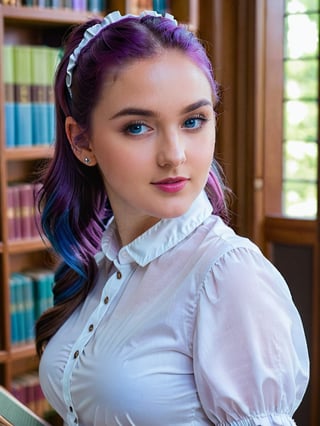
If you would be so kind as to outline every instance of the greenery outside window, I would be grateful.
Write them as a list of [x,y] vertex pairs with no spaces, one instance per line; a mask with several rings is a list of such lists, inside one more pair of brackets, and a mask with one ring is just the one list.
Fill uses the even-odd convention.
[[285,0],[284,29],[284,85],[283,108],[283,169],[282,210],[284,215],[290,217],[314,219],[317,215],[317,169],[319,150],[318,146],[319,130],[319,45],[319,21],[320,13],[319,0]]

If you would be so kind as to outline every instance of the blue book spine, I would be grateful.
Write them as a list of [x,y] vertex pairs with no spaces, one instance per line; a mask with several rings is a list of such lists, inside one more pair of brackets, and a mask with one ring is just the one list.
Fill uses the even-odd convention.
[[10,308],[11,330],[11,342],[14,344],[18,343],[19,339],[18,321],[17,312],[17,283],[15,279],[11,276],[9,281],[10,285]]
[[54,95],[53,86],[55,74],[57,67],[59,63],[61,54],[60,49],[54,48],[47,48],[47,69],[48,73],[47,80],[47,103],[48,125],[48,136],[47,140],[49,144],[54,143],[55,137],[55,114]]
[[37,318],[39,318],[44,311],[45,311],[47,307],[46,298],[46,278],[45,274],[40,273],[38,276],[35,280],[35,284],[37,289],[36,297],[37,309]]
[[6,147],[10,148],[15,146],[15,86],[14,63],[14,49],[13,45],[4,45],[3,48],[4,79],[5,97],[5,127]]
[[55,135],[55,111],[54,104],[52,103],[48,103],[47,105],[48,125],[48,135],[47,140],[49,144],[50,144],[54,143]]
[[88,0],[87,5],[87,7],[89,11],[97,13],[102,12],[103,7],[102,4],[102,0]]
[[15,103],[11,102],[5,102],[5,130],[6,146],[7,148],[11,148],[15,146]]
[[48,101],[47,96],[48,54],[47,55],[48,48],[44,46],[34,46],[30,48],[31,54],[31,81],[32,117],[32,125],[33,145],[42,145],[48,143],[48,124],[47,105]]
[[32,146],[32,107],[31,102],[27,102],[23,103],[19,102],[16,102],[15,114],[16,132],[16,144],[19,148],[19,146]]
[[17,328],[17,343],[25,343],[26,339],[25,326],[24,322],[25,320],[24,310],[25,310],[24,304],[24,300],[23,281],[17,274],[12,274],[12,278],[15,280],[16,288],[16,300]]
[[26,275],[20,275],[23,282],[24,306],[24,319],[25,317],[24,326],[25,338],[27,342],[33,341],[35,336],[34,329],[35,320],[34,311],[34,306],[33,283],[31,278]]
[[166,13],[168,9],[167,0],[153,0],[153,10],[154,10],[161,14],[165,14]]
[[32,123],[33,145],[40,145],[48,143],[48,136],[49,132],[48,127],[48,103],[32,102]]

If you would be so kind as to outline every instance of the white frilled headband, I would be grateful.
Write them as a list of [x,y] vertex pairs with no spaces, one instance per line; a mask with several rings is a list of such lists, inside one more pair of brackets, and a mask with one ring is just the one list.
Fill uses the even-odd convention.
[[[73,70],[77,63],[78,58],[81,51],[88,43],[92,39],[104,28],[111,24],[121,20],[125,18],[132,17],[138,17],[132,14],[127,14],[122,16],[119,11],[115,11],[105,16],[102,22],[94,25],[86,30],[83,37],[81,41],[77,47],[69,57],[69,62],[67,67],[66,80],[66,85],[68,89],[71,99],[72,97],[72,93],[71,89],[72,81],[72,74]],[[141,18],[145,16],[149,16],[162,17],[162,15],[155,11],[143,11],[139,17]],[[170,19],[177,25],[177,22],[171,14],[167,13],[164,16],[164,17]]]

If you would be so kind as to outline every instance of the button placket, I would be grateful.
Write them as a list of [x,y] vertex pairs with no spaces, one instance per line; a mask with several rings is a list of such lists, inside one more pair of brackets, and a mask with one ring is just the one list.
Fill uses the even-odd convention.
[[[110,301],[117,297],[117,295],[121,288],[124,282],[123,278],[130,275],[130,268],[128,268],[129,275],[126,271],[127,267],[124,268],[125,275],[119,269],[119,265],[114,265],[116,270],[109,278],[104,286],[99,304],[96,308],[85,326],[84,326],[83,331],[75,343],[69,360],[69,364],[66,369],[64,379],[64,384],[66,397],[65,401],[68,407],[68,416],[70,424],[78,424],[78,417],[75,409],[73,405],[71,395],[70,380],[73,370],[79,361],[84,348],[93,335],[93,331],[97,329],[101,319],[108,312]],[[119,280],[123,280],[120,284]]]

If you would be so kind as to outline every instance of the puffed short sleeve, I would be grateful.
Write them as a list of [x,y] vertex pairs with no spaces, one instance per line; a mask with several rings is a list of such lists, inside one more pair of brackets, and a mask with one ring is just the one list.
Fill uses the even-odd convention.
[[302,323],[286,283],[280,274],[274,267],[260,252],[245,247],[230,250],[218,259],[207,274],[199,295],[193,346],[195,378],[200,400],[208,418],[216,425],[248,426],[253,425],[269,426],[278,425],[293,425],[292,415],[300,403],[308,384],[309,364],[307,347]]

